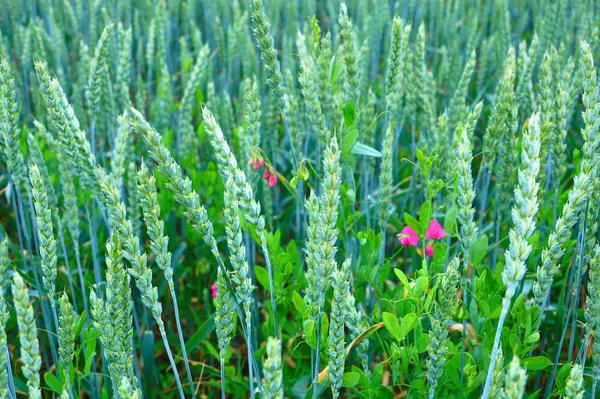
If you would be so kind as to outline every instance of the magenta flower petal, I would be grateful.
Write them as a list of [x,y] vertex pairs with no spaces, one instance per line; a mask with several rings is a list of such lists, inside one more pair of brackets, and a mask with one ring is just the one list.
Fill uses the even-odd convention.
[[434,255],[434,249],[433,245],[430,244],[425,247],[425,252],[428,257],[432,258]]
[[253,169],[256,170],[257,170],[263,167],[264,165],[264,160],[260,158],[256,159],[253,165]]
[[419,241],[419,238],[417,234],[411,227],[407,226],[405,226],[402,231],[399,237],[398,236],[398,240],[402,245],[407,246],[417,246]]
[[444,238],[445,236],[445,232],[443,228],[438,221],[434,219],[435,220],[432,220],[426,233],[426,239],[435,239],[433,240]]
[[215,284],[210,285],[211,293],[212,298],[216,298],[218,291],[217,285]]
[[277,175],[273,173],[269,178],[268,181],[268,186],[271,188],[277,184],[278,179]]

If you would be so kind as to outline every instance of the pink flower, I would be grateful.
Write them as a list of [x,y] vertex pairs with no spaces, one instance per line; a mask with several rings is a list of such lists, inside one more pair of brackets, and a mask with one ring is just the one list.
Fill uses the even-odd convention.
[[398,240],[402,245],[407,246],[417,246],[419,241],[419,238],[417,234],[411,227],[407,226],[405,226],[402,231],[399,237],[398,236]]
[[212,284],[210,287],[211,293],[212,298],[216,298],[218,291],[217,285],[216,284]]
[[253,165],[253,169],[256,170],[257,170],[263,167],[264,165],[264,160],[261,158],[257,158],[259,159],[255,159],[255,161]]
[[269,178],[268,181],[268,186],[271,188],[277,184],[278,179],[277,175],[273,173]]
[[262,179],[266,180],[270,178],[271,174],[269,170],[270,169],[266,169],[263,174],[262,177]]
[[433,245],[430,244],[425,247],[425,252],[428,257],[432,258],[434,255],[434,249]]
[[[426,234],[426,238],[429,239],[435,239],[433,240],[444,238],[445,236],[445,232],[443,228],[438,221],[434,219],[435,220],[432,220],[427,230]],[[432,252],[433,254],[433,249]]]

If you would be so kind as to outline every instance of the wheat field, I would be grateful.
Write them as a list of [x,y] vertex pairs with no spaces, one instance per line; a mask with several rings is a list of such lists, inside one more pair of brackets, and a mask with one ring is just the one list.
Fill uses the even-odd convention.
[[384,398],[556,398],[600,398],[600,256],[598,220],[600,209],[600,94],[595,64],[600,54],[600,3],[593,0],[247,0],[2,0],[0,12],[0,399],[34,398],[91,399],[180,398]]

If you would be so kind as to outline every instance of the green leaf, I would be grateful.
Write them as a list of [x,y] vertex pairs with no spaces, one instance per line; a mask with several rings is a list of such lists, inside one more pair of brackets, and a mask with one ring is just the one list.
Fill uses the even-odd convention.
[[357,372],[351,372],[353,371],[344,373],[343,378],[342,387],[351,388],[357,385],[360,379],[360,374]]
[[371,147],[359,142],[356,142],[352,148],[350,153],[357,155],[361,155],[373,157],[378,158],[382,156],[381,152]]
[[321,332],[321,342],[326,342],[327,338],[329,334],[329,319],[326,313],[324,311],[322,315],[321,329],[320,334]]
[[425,158],[422,150],[418,148],[415,148],[415,154],[417,158],[418,163],[421,164]]
[[401,340],[401,333],[400,324],[396,316],[392,314],[387,312],[383,312],[382,315],[383,321],[386,328],[396,339]]
[[92,362],[94,361],[96,353],[96,340],[91,340],[87,342],[87,343],[85,351],[85,355],[84,360],[85,358],[84,371],[84,375],[88,375],[90,374]]
[[436,286],[428,292],[426,298],[424,306],[424,308],[427,312],[431,307],[431,303],[432,305],[434,298],[435,300],[435,295],[437,291],[438,284],[436,284]]
[[542,370],[549,366],[552,362],[546,357],[540,356],[533,357],[527,358],[522,361],[522,366],[526,368],[530,371],[537,371]]
[[269,281],[268,271],[264,268],[260,266],[256,265],[255,265],[254,269],[255,271],[255,275],[258,282],[262,285],[265,290],[269,291],[270,288]]
[[474,242],[471,248],[470,257],[471,262],[476,265],[479,265],[485,256],[487,252],[488,246],[488,239],[487,235],[482,235]]
[[398,339],[402,339],[415,327],[418,317],[415,313],[407,313],[402,319],[400,326],[400,334],[401,338]]
[[86,312],[85,309],[79,317],[74,331],[74,335],[77,336],[81,333],[83,327],[84,327],[86,320]]
[[422,231],[426,231],[431,221],[432,215],[432,206],[431,201],[427,201],[422,204],[419,214],[419,222],[421,230]]
[[220,355],[218,350],[209,342],[211,341],[205,341],[204,344],[207,349],[208,352],[212,355],[214,359],[220,359]]
[[382,363],[378,363],[375,367],[371,376],[371,379],[370,384],[372,388],[376,388],[381,385],[381,383],[383,376],[384,369]]
[[404,215],[404,220],[406,224],[410,227],[420,236],[421,232],[420,224],[414,217],[409,214],[405,212]]
[[62,384],[59,380],[54,374],[50,372],[46,372],[44,375],[44,380],[49,388],[53,391],[60,395],[62,392]]
[[394,397],[394,392],[389,388],[383,385],[379,385],[377,389],[374,397],[381,399],[393,399]]
[[447,211],[446,214],[444,221],[444,230],[447,232],[452,232],[454,231],[456,227],[456,223],[458,212],[458,207],[455,205]]
[[292,295],[292,300],[297,311],[304,317],[305,313],[305,309],[304,302],[302,298],[298,293],[297,291],[294,291]]
[[413,297],[418,299],[426,290],[428,286],[428,278],[424,276],[421,276],[416,280],[415,285],[412,292]]
[[542,389],[540,388],[529,396],[528,395],[527,399],[535,399],[539,397],[539,393],[540,394]]
[[525,339],[524,342],[526,344],[531,344],[539,341],[540,337],[540,333],[538,332],[534,332]]
[[153,332],[146,330],[143,334],[141,340],[141,358],[144,366],[143,369],[142,380],[147,384],[151,381],[153,376],[156,369],[157,361],[156,355],[154,351],[154,347],[155,341]]
[[343,111],[344,118],[344,122],[345,126],[349,127],[353,126],[357,118],[356,108],[355,103],[351,100],[349,100],[345,105]]
[[314,322],[312,319],[308,319],[303,322],[303,326],[305,338],[306,342],[314,349],[316,349],[316,345],[315,330]]
[[205,340],[210,333],[215,329],[215,324],[214,315],[211,315],[187,341],[185,344],[187,352],[189,352],[197,347],[201,342]]
[[397,268],[395,268],[394,271],[396,275],[402,283],[406,289],[410,291],[410,287],[408,279],[403,271]]
[[357,141],[359,133],[358,129],[350,129],[345,131],[342,137],[341,151],[345,158],[347,158],[351,152]]

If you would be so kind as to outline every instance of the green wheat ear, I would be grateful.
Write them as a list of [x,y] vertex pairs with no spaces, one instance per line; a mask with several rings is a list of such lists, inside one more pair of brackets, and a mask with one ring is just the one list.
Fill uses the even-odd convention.
[[0,399],[8,398],[9,388],[8,361],[9,363],[6,328],[10,315],[7,308],[7,304],[5,296],[5,282],[8,281],[8,268],[10,264],[10,261],[8,257],[8,240],[5,238],[0,241]]
[[75,322],[73,315],[73,308],[66,293],[63,293],[59,299],[59,327],[58,331],[59,347],[59,363],[63,370],[64,388],[69,391],[71,390],[70,381],[70,368],[74,358]]
[[527,373],[520,365],[520,361],[518,357],[514,356],[506,372],[504,382],[504,386],[501,397],[509,399],[517,399],[522,398],[525,390],[525,385],[527,381]]
[[264,373],[263,388],[263,397],[271,399],[284,399],[283,384],[281,346],[281,341],[273,337],[268,337],[266,349],[267,357],[263,366]]
[[48,293],[52,306],[55,306],[54,300],[57,268],[56,241],[54,235],[54,231],[52,219],[51,209],[49,205],[47,194],[47,189],[38,167],[35,164],[30,166],[29,173],[35,208],[37,229],[39,240],[39,246],[44,287]]
[[585,392],[583,385],[583,367],[579,364],[574,364],[572,368],[568,379],[565,388],[565,392],[563,397],[566,399],[582,399]]
[[24,377],[27,379],[27,385],[29,397],[35,399],[41,399],[40,380],[39,373],[41,366],[40,347],[37,335],[37,328],[35,323],[34,310],[29,297],[29,291],[23,279],[19,273],[15,271],[12,286],[13,300],[17,317],[17,323],[19,331],[19,340],[21,348],[20,357]]

